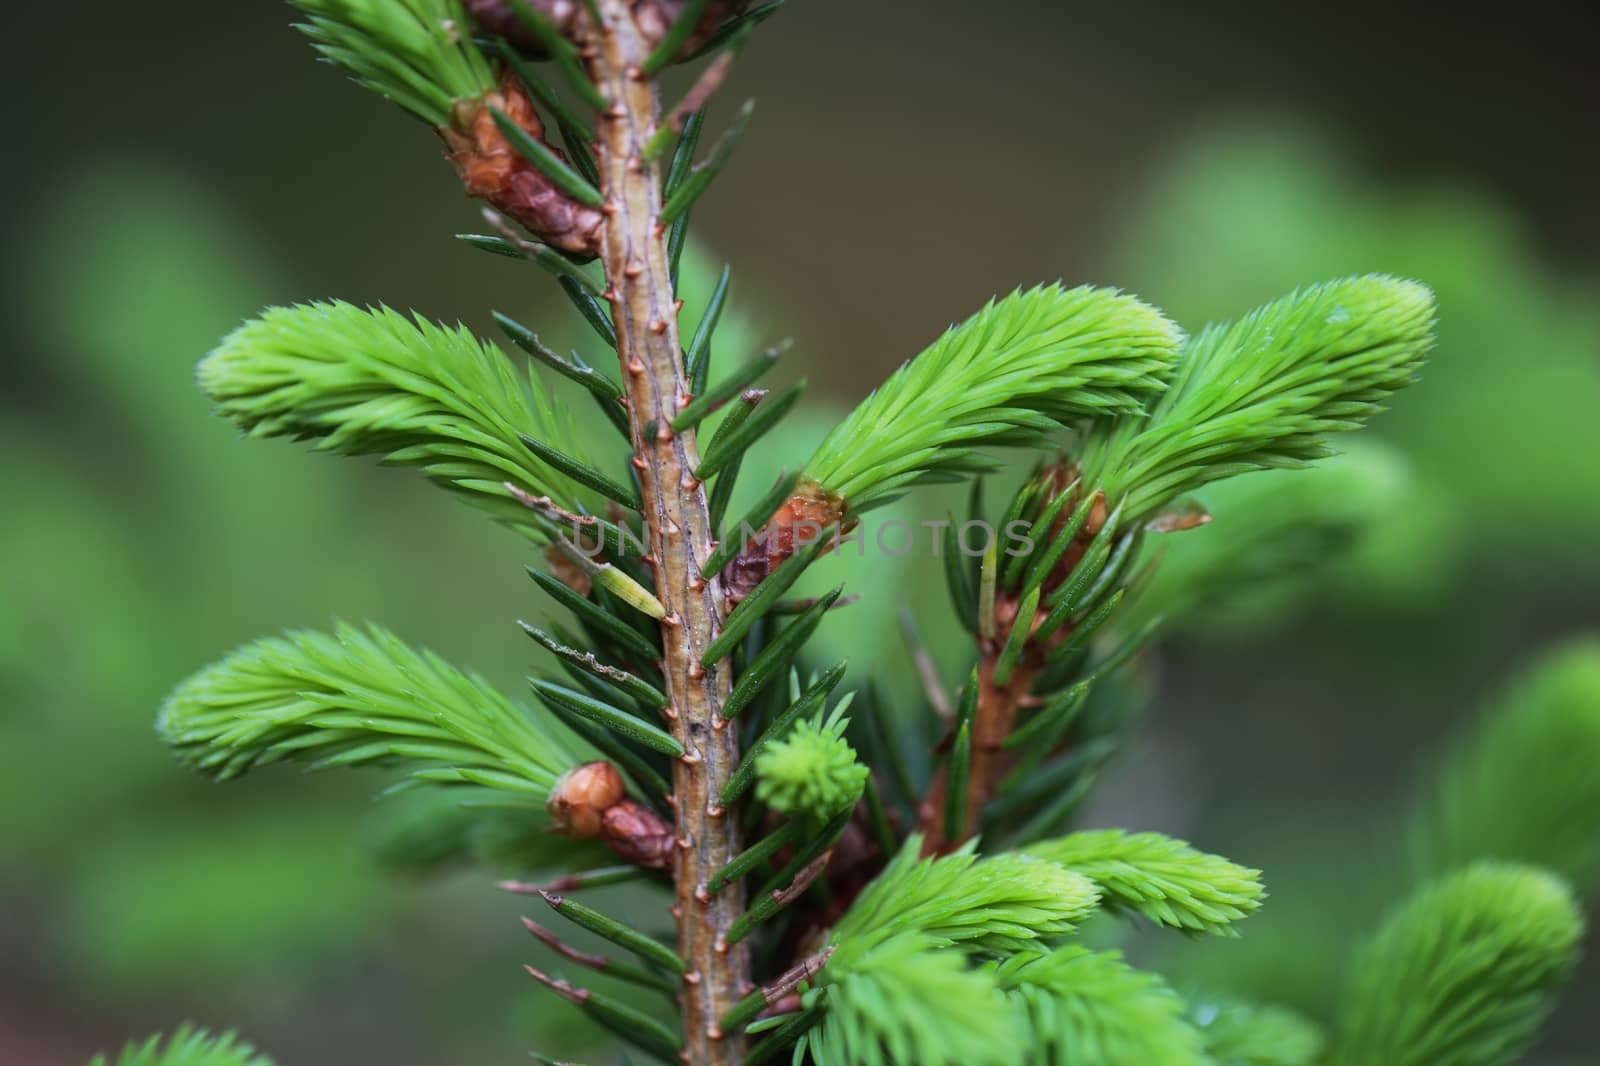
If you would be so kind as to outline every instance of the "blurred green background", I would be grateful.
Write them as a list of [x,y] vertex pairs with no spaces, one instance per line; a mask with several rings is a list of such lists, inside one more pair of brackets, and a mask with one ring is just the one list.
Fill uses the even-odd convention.
[[[796,0],[748,49],[722,107],[746,93],[760,101],[752,134],[695,221],[707,254],[731,260],[752,346],[792,334],[817,412],[849,402],[992,293],[1042,279],[1115,284],[1143,294],[1193,329],[1311,280],[1368,269],[1415,275],[1439,292],[1441,343],[1427,375],[1376,428],[1408,468],[1390,512],[1346,557],[1302,574],[1290,593],[1203,615],[1165,648],[1159,692],[1134,744],[1083,820],[1173,832],[1265,870],[1274,899],[1243,940],[1181,963],[1317,1011],[1325,971],[1274,946],[1343,937],[1335,913],[1368,914],[1389,886],[1365,872],[1393,847],[1391,810],[1413,793],[1437,746],[1537,650],[1595,625],[1600,582],[1600,209],[1593,198],[1596,35],[1581,16],[1525,6],[1494,24],[1380,6],[1180,5]],[[449,240],[477,222],[427,133],[311,60],[282,3],[24,5],[8,65],[3,284],[6,378],[0,409],[0,1063],[73,1066],[96,1049],[184,1019],[242,1029],[286,1064],[518,1062],[539,1033],[571,1022],[521,977],[520,905],[479,872],[425,880],[386,874],[372,855],[371,781],[277,772],[217,789],[180,770],[153,738],[152,715],[171,683],[241,641],[285,626],[372,617],[515,690],[534,657],[511,621],[543,611],[521,570],[525,547],[407,476],[237,438],[191,387],[192,366],[220,335],[265,304],[328,296],[393,304],[484,327],[492,307],[559,334],[571,321],[539,277]],[[1546,1065],[1593,1061],[1591,1024],[1577,1008],[1600,984],[1591,963],[1538,1055]],[[887,595],[846,622],[858,662],[905,675]],[[931,584],[908,567],[890,576],[908,600]],[[791,435],[816,437],[829,423],[818,413]]]

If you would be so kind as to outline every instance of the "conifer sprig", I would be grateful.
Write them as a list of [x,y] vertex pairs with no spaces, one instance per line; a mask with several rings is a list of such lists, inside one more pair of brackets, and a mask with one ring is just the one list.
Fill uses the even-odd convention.
[[1156,924],[1191,932],[1235,936],[1233,924],[1257,910],[1265,896],[1259,872],[1193,849],[1186,842],[1154,833],[1131,834],[1115,829],[1080,832],[1027,846],[1026,853],[1054,862],[1089,879],[1099,888],[1105,907],[1135,912]]
[[165,702],[158,717],[158,732],[184,762],[220,781],[236,777],[255,767],[284,760],[309,763],[311,768],[392,763],[420,781],[478,785],[527,797],[542,804],[561,775],[581,761],[557,735],[475,675],[458,670],[430,652],[413,648],[382,628],[341,625],[331,634],[303,630],[249,644],[183,682]]
[[[969,968],[962,952],[936,949],[936,942],[915,933],[903,933],[880,940],[846,966],[837,967],[809,999],[826,1007],[818,1025],[803,1037],[802,1046],[816,1066],[894,1066],[915,1062],[927,1066],[1005,1066],[1027,1059],[992,972]],[[793,1061],[807,1061],[799,1049]]]
[[233,1033],[213,1034],[185,1024],[167,1037],[158,1035],[141,1042],[128,1044],[113,1061],[100,1054],[91,1061],[90,1066],[273,1066],[272,1061],[235,1037]]
[[999,964],[996,980],[1013,1003],[1023,1042],[1035,1060],[1058,1066],[1102,1066],[1106,1064],[1159,1064],[1163,1066],[1212,1066],[1199,1031],[1185,1020],[1185,1002],[1158,976],[1129,967],[1117,952],[1096,952],[1074,944],[1043,955],[1020,954]]
[[1485,862],[1451,875],[1419,891],[1388,920],[1359,957],[1343,1003],[1332,1066],[1508,1066],[1520,1057],[1551,1006],[1552,993],[1571,969],[1584,923],[1570,889],[1556,877],[1534,868]]
[[991,303],[900,368],[827,436],[806,466],[807,475],[847,502],[857,512],[923,479],[974,470],[977,448],[1035,443],[1059,425],[1080,420],[1135,413],[1160,391],[1177,355],[1181,332],[1149,305],[1114,290],[1053,285],[1015,292]]
[[1253,1004],[1227,999],[1190,1000],[1189,1020],[1200,1031],[1209,1060],[1217,1066],[1315,1066],[1323,1060],[1327,1041],[1321,1030],[1309,1020],[1286,1008]]
[[1092,440],[1082,460],[1085,483],[1102,487],[1110,500],[1126,503],[1125,522],[1141,523],[1169,501],[1210,482],[1249,470],[1302,465],[1329,454],[1325,439],[1331,433],[1357,428],[1378,411],[1388,395],[1412,382],[1433,339],[1434,305],[1431,291],[1415,282],[1368,274],[1315,285],[1261,307],[1232,324],[1209,327],[1186,344],[1167,389],[1146,420],[1123,419]]
[[356,82],[397,104],[436,128],[447,124],[455,101],[479,98],[494,87],[494,76],[488,63],[473,42],[459,0],[291,0],[309,19],[299,26],[326,59],[348,72]]
[[974,841],[943,858],[918,858],[923,838],[913,835],[834,928],[832,940],[839,947],[824,972],[847,969],[860,953],[894,935],[913,932],[936,946],[963,944],[967,949],[998,953],[1023,949],[1042,939],[1068,934],[1094,910],[1101,896],[1090,879],[1055,863],[1012,852],[979,859]]
[[756,798],[782,814],[804,818],[817,825],[826,823],[841,811],[854,807],[865,785],[870,769],[858,761],[844,734],[851,720],[842,715],[846,705],[841,702],[825,719],[820,713],[798,723],[786,737],[773,741],[756,757]]
[[[1159,834],[1102,830],[1046,839],[1083,799],[1141,693],[1122,671],[1166,611],[1183,611],[1330,547],[1375,507],[1365,485],[1324,478],[1234,496],[1246,521],[1201,535],[1189,564],[1148,589],[1147,543],[1210,517],[1186,493],[1243,471],[1306,465],[1412,379],[1432,338],[1432,295],[1420,285],[1379,275],[1344,279],[1300,291],[1188,341],[1157,309],[1110,289],[1045,286],[998,298],[899,369],[748,511],[738,544],[719,529],[746,463],[798,402],[802,383],[771,394],[750,388],[771,360],[711,375],[713,339],[730,285],[723,270],[686,345],[678,271],[691,216],[739,142],[751,105],[695,164],[706,108],[751,29],[780,5],[739,0],[468,0],[482,47],[457,0],[294,0],[322,57],[435,128],[468,195],[488,201],[495,235],[468,242],[549,271],[598,337],[618,354],[617,374],[551,351],[532,331],[500,316],[511,341],[588,392],[620,436],[609,474],[594,466],[538,381],[462,329],[336,302],[271,309],[232,333],[200,366],[201,386],[244,431],[409,466],[553,549],[535,579],[577,622],[524,627],[567,676],[528,679],[545,707],[532,714],[482,682],[378,628],[293,633],[247,645],[178,686],[157,724],[182,761],[219,780],[271,762],[390,766],[431,787],[384,839],[390,858],[421,869],[460,859],[589,869],[544,885],[508,882],[639,961],[588,956],[529,918],[526,928],[564,959],[676,998],[674,1021],[529,966],[529,975],[614,1035],[664,1060],[734,1066],[788,1052],[796,1064],[1145,1066],[1504,1066],[1523,1048],[1572,958],[1581,923],[1565,885],[1537,869],[1476,865],[1425,889],[1389,921],[1359,962],[1331,1063],[1315,1026],[1277,1008],[1181,998],[1160,978],[1070,940],[1100,907],[1189,933],[1230,934],[1265,898],[1258,872]],[[1072,457],[1042,464],[1004,513],[1035,531],[1035,552],[968,560],[948,527],[940,540],[953,596],[980,658],[958,700],[944,696],[937,661],[916,642],[924,688],[949,727],[927,761],[905,757],[872,681],[861,690],[856,741],[894,789],[889,797],[846,735],[851,692],[826,709],[847,665],[821,671],[809,643],[843,593],[787,600],[796,581],[864,513],[920,483],[956,480],[993,468],[983,449],[1046,446],[1070,430]],[[1451,764],[1419,835],[1432,862],[1448,869],[1479,853],[1545,858],[1583,879],[1600,875],[1570,803],[1592,807],[1600,658],[1591,648],[1543,674]],[[566,893],[632,878],[672,885],[673,945]],[[246,1047],[189,1030],[130,1048],[118,1066],[269,1066]],[[675,109],[662,111],[662,67],[719,48]],[[1022,850],[979,855],[978,831],[1030,843]],[[581,528],[600,544],[596,558],[557,536]],[[976,478],[968,517],[987,518]],[[899,840],[905,813],[927,833]]]
[[253,436],[313,440],[318,449],[353,455],[379,454],[390,464],[417,467],[432,480],[538,539],[549,539],[553,528],[513,498],[505,482],[579,513],[595,505],[596,497],[528,449],[523,439],[572,441],[575,434],[532,374],[522,379],[499,349],[459,327],[446,327],[384,308],[368,311],[340,301],[272,308],[236,329],[200,364],[197,380],[222,414]]

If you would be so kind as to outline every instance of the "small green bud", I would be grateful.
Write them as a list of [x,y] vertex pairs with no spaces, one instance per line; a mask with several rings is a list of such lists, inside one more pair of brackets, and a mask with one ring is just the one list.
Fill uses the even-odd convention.
[[819,718],[800,722],[787,737],[771,744],[757,757],[757,798],[781,813],[822,821],[853,805],[861,795],[869,772],[859,761],[843,734],[849,720],[841,716],[842,702],[826,722]]

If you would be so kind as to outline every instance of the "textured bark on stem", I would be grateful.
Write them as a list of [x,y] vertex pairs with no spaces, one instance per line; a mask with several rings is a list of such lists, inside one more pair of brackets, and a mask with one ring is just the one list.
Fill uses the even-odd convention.
[[690,394],[682,363],[676,304],[659,214],[661,172],[642,153],[662,116],[654,83],[638,75],[651,48],[625,0],[599,0],[600,25],[591,34],[586,56],[592,76],[611,106],[600,119],[598,158],[606,203],[601,252],[628,401],[634,451],[655,568],[655,592],[668,613],[663,621],[664,673],[677,736],[688,752],[674,767],[677,849],[675,866],[678,952],[689,966],[681,994],[685,1029],[684,1059],[695,1066],[729,1066],[742,1060],[739,1034],[721,1032],[717,1023],[750,989],[747,948],[724,946],[724,934],[744,909],[743,891],[737,884],[711,895],[702,887],[741,850],[737,824],[715,801],[738,762],[737,730],[726,728],[719,712],[731,684],[726,662],[702,670],[698,661],[726,617],[719,577],[700,572],[714,538],[703,487],[691,474],[700,461],[693,431],[676,433],[667,428]]
[[1018,713],[1038,674],[1038,666],[1028,662],[1018,663],[1005,686],[996,686],[993,681],[995,660],[998,653],[997,649],[985,653],[979,672],[979,696],[973,717],[972,749],[963,829],[958,839],[946,839],[944,832],[944,814],[946,798],[946,775],[943,767],[937,772],[919,812],[925,854],[943,853],[953,849],[977,832],[980,812],[991,797],[1006,767],[1003,744],[1014,728]]
[[[972,748],[962,830],[956,839],[948,839],[943,829],[948,777],[940,767],[918,812],[924,855],[951,851],[978,832],[981,812],[992,796],[1010,761],[1003,745],[1017,724],[1018,715],[1045,665],[1049,650],[1069,638],[1074,628],[1069,623],[1051,635],[1042,648],[1030,643],[1004,686],[994,684],[995,667],[1001,651],[1001,643],[991,639],[980,644],[979,694],[973,717]],[[1049,590],[1067,578],[1079,564],[1090,542],[1106,523],[1107,513],[1102,493],[1073,543],[1069,547],[1044,586]],[[1009,633],[1021,605],[1013,595],[1005,595],[994,605],[999,632]],[[1056,491],[1068,491],[1075,482],[1077,470],[1063,467],[1056,471]],[[1041,608],[1029,624],[1036,628],[1049,612]],[[1066,509],[1057,523],[1064,523],[1071,508]]]

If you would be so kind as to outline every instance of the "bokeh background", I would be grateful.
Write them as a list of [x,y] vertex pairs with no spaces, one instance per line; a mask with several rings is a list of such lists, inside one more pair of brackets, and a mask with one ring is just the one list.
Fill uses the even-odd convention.
[[[1085,821],[1166,830],[1265,869],[1275,898],[1244,940],[1179,965],[1226,970],[1316,1013],[1337,974],[1304,945],[1333,940],[1382,902],[1394,817],[1447,739],[1531,656],[1600,622],[1600,310],[1596,34],[1585,15],[1526,4],[1496,19],[1367,5],[794,0],[748,49],[721,106],[756,96],[756,124],[695,222],[706,263],[730,260],[750,346],[791,334],[813,392],[792,447],[989,294],[1054,277],[1129,287],[1195,328],[1309,281],[1352,271],[1387,270],[1427,280],[1440,296],[1440,347],[1425,378],[1374,431],[1404,457],[1405,491],[1351,554],[1301,575],[1291,594],[1202,616],[1165,645],[1156,699]],[[511,622],[544,610],[521,572],[526,547],[407,476],[237,438],[191,387],[192,366],[220,335],[265,304],[328,296],[387,303],[482,326],[496,307],[557,334],[572,327],[542,279],[449,239],[477,221],[424,130],[313,61],[283,3],[80,2],[15,9],[6,78],[0,442],[0,1063],[75,1066],[95,1050],[184,1019],[239,1027],[286,1064],[518,1062],[539,1033],[575,1026],[520,977],[519,901],[494,893],[483,872],[420,879],[385,871],[371,781],[276,772],[217,789],[176,768],[152,735],[152,714],[171,683],[244,639],[287,626],[372,617],[515,690],[533,655]],[[1582,972],[1535,1061],[1591,1063],[1596,966]],[[858,661],[904,674],[890,601],[848,622]],[[908,564],[889,581],[914,606],[931,583]]]

